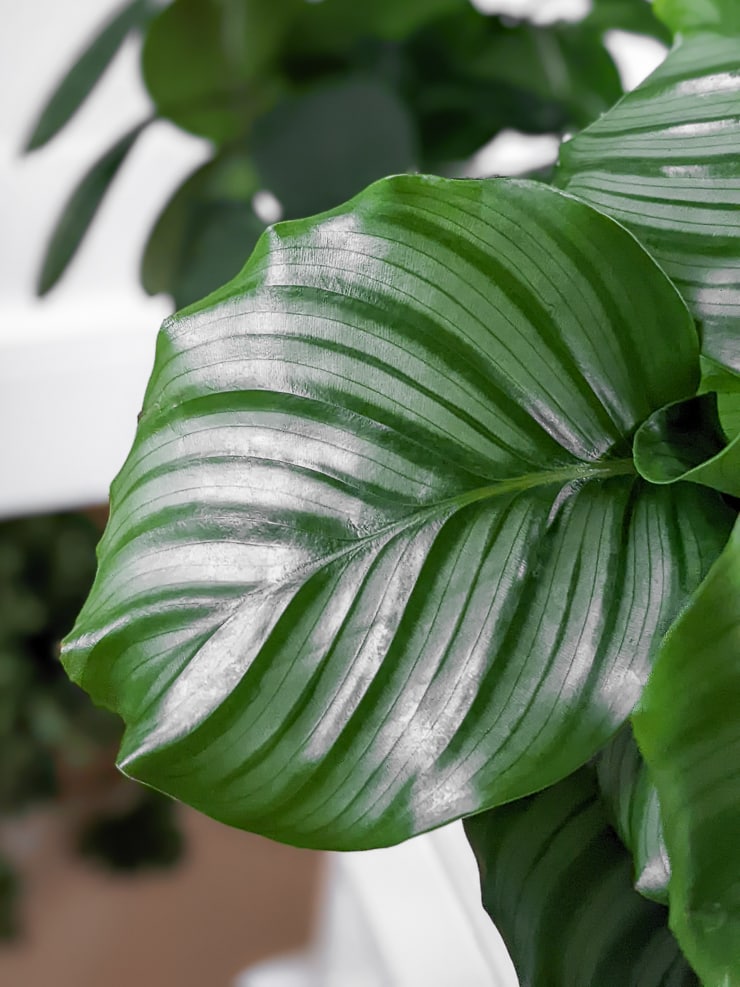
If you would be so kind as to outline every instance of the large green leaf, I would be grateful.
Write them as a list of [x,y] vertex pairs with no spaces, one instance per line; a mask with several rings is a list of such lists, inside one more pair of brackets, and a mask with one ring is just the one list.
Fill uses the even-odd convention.
[[257,123],[251,143],[255,162],[266,186],[278,197],[287,218],[301,218],[333,207],[347,200],[373,181],[386,175],[409,170],[415,164],[417,153],[413,123],[406,109],[392,90],[374,80],[349,77],[337,83],[319,87],[280,104]]
[[72,192],[55,224],[47,244],[37,285],[37,293],[42,296],[53,288],[70,263],[81,243],[110,185],[123,162],[141,133],[150,121],[145,121],[127,132],[92,165]]
[[561,149],[559,183],[625,224],[643,241],[679,288],[702,329],[704,353],[727,366],[740,370],[740,74],[737,70],[740,38],[698,33],[685,39],[649,79]]
[[640,474],[653,483],[672,483],[682,480],[699,483],[740,498],[740,436],[727,443],[718,409],[717,395],[712,392],[674,403],[657,411],[638,429],[634,443],[635,462]]
[[111,18],[89,44],[61,81],[40,114],[25,147],[26,152],[37,149],[54,137],[80,107],[111,62],[130,32],[136,27],[143,25],[150,15],[150,0],[131,0]]
[[610,827],[592,772],[586,768],[538,795],[493,810],[465,821],[466,832],[478,861],[484,905],[507,945],[523,987],[698,987],[698,982],[667,927],[667,909],[642,897],[631,887],[632,860]]
[[670,876],[670,864],[663,839],[659,800],[656,788],[635,742],[630,726],[626,725],[599,755],[596,764],[599,787],[612,824],[623,842],[632,854],[634,865],[634,886],[642,895],[664,904],[668,904],[668,884]]
[[648,675],[654,647],[725,542],[731,518],[718,495],[691,484],[652,488],[634,474],[632,432],[653,410],[695,392],[699,377],[697,338],[685,306],[668,279],[629,233],[588,206],[540,183],[459,181],[403,176],[379,182],[349,204],[312,221],[281,224],[263,237],[245,270],[219,293],[168,322],[162,333],[134,448],[112,488],[112,510],[94,590],[63,650],[70,675],[128,722],[120,763],[125,771],[223,820],[292,843],[343,848],[385,844],[549,784],[594,755],[630,712]]
[[740,980],[740,770],[740,520],[728,544],[689,607],[669,632],[634,721],[637,738],[656,784],[663,809],[665,840],[673,864],[670,891],[671,925],[685,952],[708,987],[737,987]]

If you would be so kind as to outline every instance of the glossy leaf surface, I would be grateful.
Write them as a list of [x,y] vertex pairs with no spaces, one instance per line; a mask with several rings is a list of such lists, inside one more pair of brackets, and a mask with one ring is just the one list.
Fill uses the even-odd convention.
[[134,0],[122,8],[100,31],[68,71],[41,112],[24,149],[30,151],[41,147],[54,137],[80,107],[110,64],[132,29],[145,23],[150,14],[150,7],[147,0]]
[[101,203],[114,177],[142,131],[148,125],[148,121],[130,130],[96,161],[83,177],[68,199],[55,225],[46,248],[37,285],[37,293],[42,296],[53,288],[73,258]]
[[542,793],[465,820],[465,828],[479,864],[483,903],[506,944],[523,987],[699,987],[667,926],[667,909],[639,895],[631,886],[632,861],[609,824],[592,772],[586,768]]
[[233,824],[298,844],[347,848],[385,844],[545,785],[572,771],[598,750],[629,714],[647,678],[655,645],[725,543],[730,521],[719,495],[691,484],[651,488],[635,475],[630,446],[634,429],[657,408],[695,392],[699,376],[697,338],[688,313],[673,286],[629,233],[583,203],[537,183],[460,181],[404,176],[377,183],[346,206],[310,221],[280,224],[262,238],[246,269],[220,292],[165,324],[134,448],[112,490],[112,517],[100,548],[98,581],[63,652],[68,672],[100,702],[115,707],[128,724],[120,761],[126,772]]
[[596,762],[598,783],[610,822],[632,855],[634,865],[633,882],[636,889],[646,897],[667,905],[670,865],[663,837],[658,794],[634,739],[631,727],[626,724],[599,755]]
[[639,429],[635,438],[635,460],[639,473],[651,482],[660,484],[681,481],[700,483],[736,497],[740,495],[740,436],[727,443],[718,412],[717,394],[705,394],[669,406],[654,413]]
[[700,34],[686,38],[649,79],[561,149],[558,183],[627,225],[650,250],[679,288],[701,328],[704,353],[723,365],[740,370],[740,112],[740,74],[738,70],[739,37]]
[[730,441],[736,438],[740,432],[740,374],[735,373],[707,358],[702,358],[702,378],[700,388],[700,393],[716,393],[718,410],[721,423],[726,439]]
[[733,987],[740,983],[740,884],[740,718],[740,521],[727,546],[689,607],[669,632],[635,718],[636,735],[658,789],[663,809],[666,842],[673,866],[670,891],[672,928],[705,984]]

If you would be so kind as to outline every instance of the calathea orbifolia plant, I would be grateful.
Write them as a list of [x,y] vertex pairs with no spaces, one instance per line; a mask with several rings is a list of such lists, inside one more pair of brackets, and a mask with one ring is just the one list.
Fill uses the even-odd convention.
[[381,180],[339,209],[268,229],[238,277],[168,321],[162,330],[134,448],[112,488],[112,516],[99,550],[98,580],[63,651],[69,675],[126,721],[121,770],[230,824],[303,846],[347,849],[388,845],[462,816],[480,865],[485,905],[505,937],[524,986],[605,987],[740,984],[740,529],[740,441],[737,437],[740,305],[740,26],[734,2],[664,3],[661,13],[681,35],[660,70],[563,148],[555,186],[516,180],[461,181],[412,175]]

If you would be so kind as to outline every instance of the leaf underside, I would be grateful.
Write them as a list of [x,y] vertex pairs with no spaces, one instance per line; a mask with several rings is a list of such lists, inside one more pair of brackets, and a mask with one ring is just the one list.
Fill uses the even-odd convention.
[[310,221],[281,224],[263,236],[244,271],[220,292],[165,323],[133,451],[113,486],[111,520],[99,550],[100,566],[94,590],[63,650],[67,670],[97,701],[115,708],[128,723],[120,761],[124,771],[229,823],[300,845],[343,848],[384,845],[553,783],[592,756],[628,716],[646,680],[656,643],[723,547],[732,516],[717,494],[687,483],[653,488],[636,476],[630,452],[633,432],[654,410],[696,392],[699,348],[689,314],[673,286],[630,234],[583,203],[540,184],[512,181],[455,181],[405,176],[377,183],[346,206]]

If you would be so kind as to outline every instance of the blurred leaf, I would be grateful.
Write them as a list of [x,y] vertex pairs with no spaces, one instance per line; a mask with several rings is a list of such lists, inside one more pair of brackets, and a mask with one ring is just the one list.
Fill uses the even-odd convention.
[[251,202],[259,184],[250,160],[242,153],[231,151],[220,155],[194,172],[173,195],[158,218],[149,236],[142,259],[141,278],[145,290],[151,294],[166,292],[172,296],[179,309],[208,294],[222,284],[224,277],[233,277],[241,269],[266,225],[255,215]]
[[700,987],[667,926],[668,910],[637,893],[632,886],[632,860],[609,825],[592,771],[585,768],[543,792],[465,820],[464,826],[478,862],[484,907],[501,934],[514,963],[522,987]]
[[176,823],[175,803],[155,792],[140,788],[135,806],[128,811],[105,815],[91,821],[80,834],[78,846],[82,855],[117,871],[137,871],[170,867],[181,858],[184,846],[183,836]]
[[275,58],[284,34],[288,31],[293,13],[305,0],[183,0],[176,0],[158,15],[148,29],[142,53],[142,70],[145,83],[159,113],[186,130],[209,138],[219,144],[246,134],[253,120],[273,102],[278,81],[273,77]]
[[698,340],[687,310],[671,282],[628,232],[592,208],[540,183],[400,176],[375,183],[349,203],[311,220],[278,224],[263,236],[237,279],[164,326],[133,450],[112,488],[112,508],[94,588],[62,653],[69,676],[128,722],[119,761],[124,771],[232,824],[304,846],[354,848],[386,844],[553,782],[595,754],[629,715],[649,672],[658,641],[725,543],[733,515],[718,494],[691,484],[654,488],[635,475],[631,454],[633,430],[656,408],[697,389]]
[[496,81],[533,95],[544,102],[550,101],[563,108],[568,126],[584,127],[612,106],[623,95],[619,74],[598,33],[587,29],[581,24],[561,24],[548,28],[537,28],[525,23],[492,34],[489,43],[469,65],[469,70],[474,78],[487,82]]
[[671,51],[665,61],[649,78],[591,126],[562,147],[556,182],[626,225],[646,245],[680,290],[700,326],[704,354],[719,363],[740,371],[740,350],[737,327],[740,321],[740,112],[740,73],[738,69],[739,37],[691,36]]
[[88,170],[71,195],[58,218],[47,245],[37,286],[37,295],[44,296],[56,284],[75,254],[118,170],[139,136],[150,121],[145,121],[135,127],[121,138]]
[[675,32],[690,32],[706,30],[732,34],[740,34],[740,5],[737,0],[654,0],[655,13]]
[[584,21],[584,25],[602,33],[614,29],[655,37],[667,45],[671,45],[672,33],[656,16],[652,0],[592,0],[592,8]]
[[609,107],[622,93],[619,76],[598,32],[579,25],[558,25],[545,29],[524,23],[508,26],[498,18],[484,16],[471,8],[459,15],[437,22],[410,39],[403,49],[401,91],[421,132],[423,168],[436,168],[442,163],[470,156],[505,127],[529,133],[557,133],[583,126]]
[[353,45],[359,40],[372,37],[387,40],[401,40],[433,21],[470,8],[469,0],[376,0],[370,3],[359,3],[354,0],[322,0],[318,3],[306,3],[299,11],[290,39],[300,48],[318,51],[340,50]]
[[694,397],[684,401],[673,403],[655,412],[638,430],[635,437],[635,462],[639,473],[652,483],[663,484],[685,481],[699,483],[740,498],[740,436],[727,444],[717,409],[717,396],[712,393]]
[[380,83],[356,78],[349,78],[283,102],[256,125],[252,142],[254,160],[266,187],[272,191],[281,203],[285,218],[302,218],[334,207],[352,197],[373,181],[386,175],[407,171],[415,162],[417,152],[413,123],[405,108],[392,91]]
[[144,24],[151,15],[151,6],[149,0],[132,0],[110,18],[85,49],[63,78],[42,110],[25,147],[27,152],[41,147],[56,135],[83,103],[115,56],[131,30]]
[[612,824],[626,847],[630,850],[634,865],[634,887],[644,896],[662,904],[668,905],[668,884],[670,877],[670,866],[663,838],[658,795],[645,763],[639,752],[629,725],[625,725],[598,756],[596,763],[599,787]]
[[740,787],[740,718],[740,519],[729,542],[690,604],[668,633],[634,719],[635,733],[656,785],[663,810],[665,840],[672,863],[670,891],[671,925],[682,947],[707,986],[736,987],[740,982]]

